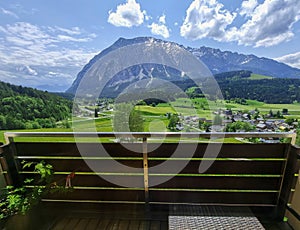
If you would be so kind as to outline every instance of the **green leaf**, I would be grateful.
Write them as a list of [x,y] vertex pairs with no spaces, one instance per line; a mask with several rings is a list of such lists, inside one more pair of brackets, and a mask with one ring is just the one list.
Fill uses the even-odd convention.
[[29,184],[35,180],[31,178],[32,179],[28,178],[26,179],[25,179],[24,183],[27,184]]
[[23,167],[23,169],[31,167],[34,163],[35,162],[30,162],[22,161]]

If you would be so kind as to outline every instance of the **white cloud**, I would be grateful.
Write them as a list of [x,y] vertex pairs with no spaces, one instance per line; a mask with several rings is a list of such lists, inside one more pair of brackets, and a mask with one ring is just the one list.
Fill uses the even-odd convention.
[[34,69],[27,65],[22,66],[18,67],[15,69],[19,72],[23,73],[27,75],[31,75],[34,76],[38,75],[38,72]]
[[166,15],[164,14],[160,17],[159,18],[159,22],[163,24],[166,24]]
[[181,36],[190,39],[195,40],[207,37],[212,38],[216,40],[221,40],[224,36],[227,26],[231,24],[236,17],[236,13],[232,13],[224,8],[223,10],[224,5],[215,0],[194,0],[189,7],[186,12],[186,17],[183,24],[180,29]]
[[148,21],[152,19],[152,17],[151,16],[146,14],[146,11],[142,11],[145,12],[145,20]]
[[280,62],[282,62],[296,68],[299,68],[300,70],[300,52],[298,52],[296,53],[290,54],[280,57],[274,59]]
[[300,20],[300,0],[266,0],[262,3],[258,4],[257,0],[247,0],[242,2],[241,9],[237,9],[240,15],[245,16],[244,21],[241,26],[237,27],[232,25],[233,22],[238,12],[231,12],[223,8],[224,6],[216,0],[208,1],[210,0],[194,0],[186,11],[186,17],[180,31],[183,37],[194,40],[205,38],[211,38],[218,41],[225,42],[236,42],[240,45],[259,47],[262,46],[266,47],[276,45],[288,41],[294,37],[293,26],[296,22]]
[[[78,66],[78,64],[83,64],[87,61],[86,58],[91,56],[90,52],[85,51],[77,48],[76,47],[72,48],[72,42],[87,42],[95,38],[95,34],[88,34],[76,29],[76,35],[72,36],[60,33],[62,28],[59,29],[46,27],[47,28],[40,27],[24,22],[20,22],[13,24],[8,24],[5,26],[0,26],[0,34],[2,38],[0,45],[0,52],[2,59],[1,61],[7,63],[13,63],[20,62],[21,64],[29,66],[38,64],[39,65],[45,65],[56,66],[67,65]],[[68,58],[72,58],[72,62],[64,63],[63,60],[68,61]],[[60,48],[56,47],[60,44]],[[67,31],[70,29],[63,29]]]
[[294,35],[292,29],[293,24],[300,19],[300,0],[287,0],[283,1],[279,0],[265,0],[262,4],[258,5],[254,10],[248,21],[247,21],[239,28],[234,27],[230,29],[224,38],[224,40],[229,41],[236,41],[240,44],[245,45],[249,45],[257,47],[262,46],[266,47],[276,45],[283,42],[290,40]]
[[166,15],[163,14],[163,15],[159,17],[158,22],[159,23],[155,23],[153,22],[150,26],[149,24],[148,28],[151,28],[151,32],[152,34],[161,36],[165,38],[169,38],[170,36],[170,32],[167,26],[166,25]]
[[[72,27],[71,29],[63,28],[56,26],[55,29],[59,31],[63,32],[69,35],[80,35],[82,33],[79,27]],[[51,30],[51,27],[50,28]]]
[[[19,85],[23,80],[23,85],[30,85],[35,86],[47,84],[51,85],[54,81],[58,84],[70,85],[78,72],[96,53],[95,51],[78,48],[77,43],[92,41],[96,35],[88,33],[78,28],[41,27],[24,22],[20,22],[13,24],[8,24],[4,26],[0,26],[0,65],[3,74],[0,79],[14,83],[15,79],[13,76],[17,77]],[[57,79],[54,80],[52,73],[56,73]]]
[[257,0],[244,0],[242,3],[242,5],[240,11],[240,15],[245,16],[243,15],[247,16],[251,16],[254,10],[257,6],[258,4]]
[[17,19],[19,18],[18,15],[13,12],[3,8],[0,9],[2,14],[8,15]]
[[57,36],[58,40],[68,42],[68,41],[77,42],[87,42],[92,40],[91,36],[92,36],[93,38],[94,34],[92,34],[92,35],[88,37],[80,38],[76,38],[71,36],[63,35],[59,35]]
[[[117,12],[114,12],[110,11],[109,13],[108,22],[118,27],[128,27],[137,26],[141,25],[144,21],[145,16],[148,16],[147,15],[146,11],[142,11],[139,3],[138,3],[134,0],[126,0],[128,1],[124,4],[118,5],[116,11]],[[146,17],[146,20],[150,18]]]
[[54,75],[59,75],[59,73],[50,71],[47,73],[50,75],[56,76]]
[[153,23],[147,27],[151,28],[151,33],[155,35],[159,35],[165,38],[168,38],[170,36],[169,31],[166,25],[154,23]]

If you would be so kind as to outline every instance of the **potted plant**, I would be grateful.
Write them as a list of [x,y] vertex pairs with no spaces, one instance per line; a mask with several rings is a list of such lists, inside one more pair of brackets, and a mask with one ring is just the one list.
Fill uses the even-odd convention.
[[71,188],[57,185],[57,183],[53,181],[53,173],[54,173],[52,165],[48,164],[43,161],[39,162],[28,162],[22,161],[22,168],[24,169],[29,168],[33,170],[35,176],[31,177],[25,178],[22,185],[18,187],[8,186],[2,191],[2,195],[0,195],[0,229],[9,222],[9,220],[13,218],[17,218],[21,221],[24,228],[22,229],[26,229],[26,225],[28,221],[28,218],[26,218],[26,214],[35,206],[39,203],[44,196],[50,193],[59,192],[65,192],[70,190]]

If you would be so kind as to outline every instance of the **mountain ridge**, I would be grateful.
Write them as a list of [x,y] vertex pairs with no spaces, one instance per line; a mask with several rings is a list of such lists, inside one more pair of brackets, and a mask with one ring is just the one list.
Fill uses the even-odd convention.
[[[179,46],[190,52],[207,66],[213,74],[218,74],[226,72],[244,70],[250,71],[257,74],[265,75],[277,78],[296,78],[300,79],[300,69],[294,68],[274,60],[263,57],[258,57],[252,54],[250,55],[240,54],[236,52],[226,51],[222,51],[218,49],[203,46],[199,48],[186,47],[177,43],[151,37],[139,37],[128,39],[121,37],[110,46],[93,57],[82,69],[78,74],[72,85],[66,92],[69,93],[75,94],[81,80],[92,66],[102,57],[115,49],[129,45],[154,41],[168,45],[170,44]],[[115,77],[111,80],[107,90],[114,90],[121,87],[116,85],[116,82],[123,83],[122,89],[129,84],[142,78],[152,77],[152,69],[154,68],[159,76],[164,79],[166,78],[171,79],[180,77],[180,71],[176,71],[162,65],[150,66],[146,64],[145,65],[133,66],[132,69],[127,69],[123,71]],[[116,86],[115,88],[112,85]]]

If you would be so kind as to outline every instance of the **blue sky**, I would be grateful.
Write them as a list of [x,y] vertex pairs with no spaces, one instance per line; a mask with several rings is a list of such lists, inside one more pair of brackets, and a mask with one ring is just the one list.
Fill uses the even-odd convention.
[[140,36],[151,36],[176,42],[187,46],[196,47],[205,46],[247,54],[273,58],[293,66],[300,68],[300,0],[237,0],[233,1],[223,0],[152,0],[88,0],[49,0],[45,1],[33,0],[8,1],[0,0],[0,80],[20,85],[30,86],[44,89],[62,91],[68,88],[84,65],[96,54],[113,43],[120,37],[130,38]]

